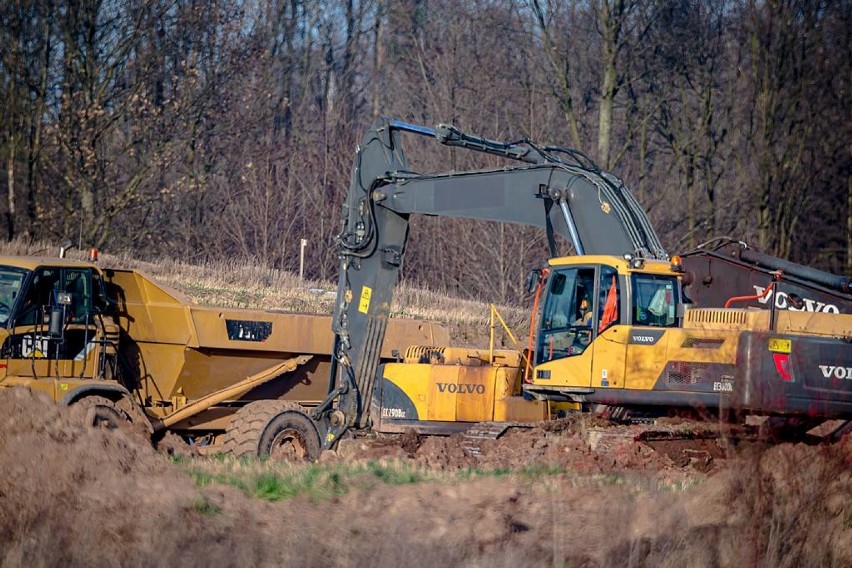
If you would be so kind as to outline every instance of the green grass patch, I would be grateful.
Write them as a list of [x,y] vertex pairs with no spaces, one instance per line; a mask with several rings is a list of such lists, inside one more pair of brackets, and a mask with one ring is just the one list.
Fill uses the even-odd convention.
[[416,469],[412,467],[392,466],[378,462],[368,462],[367,467],[372,474],[378,479],[389,484],[411,484],[430,480],[425,470]]
[[342,495],[357,487],[372,487],[379,483],[395,485],[416,483],[433,480],[428,472],[402,463],[369,462],[356,464],[316,464],[300,465],[248,459],[216,458],[201,460],[171,460],[175,465],[189,475],[196,485],[205,486],[216,483],[234,486],[251,496],[272,502],[304,496],[314,499],[328,499]]
[[510,468],[485,469],[487,470],[476,468],[466,468],[456,472],[456,477],[461,480],[469,480],[484,477],[503,477],[511,475],[516,472]]
[[192,509],[203,516],[215,516],[221,514],[222,510],[218,505],[210,502],[203,498],[197,498],[192,503]]
[[536,479],[540,477],[544,477],[560,475],[571,472],[562,466],[539,464],[535,464],[518,469],[506,468],[508,467],[492,469],[466,468],[457,472],[455,477],[461,480],[467,480],[484,477],[493,477],[500,478],[514,475],[530,479]]
[[503,468],[491,470],[483,470],[475,468],[446,472],[427,469],[402,461],[372,461],[352,463],[296,464],[254,459],[238,459],[218,456],[205,459],[172,459],[172,463],[191,477],[196,485],[205,486],[215,483],[237,487],[249,496],[273,502],[290,499],[301,496],[317,500],[325,500],[344,495],[355,488],[372,489],[379,485],[403,485],[432,482],[448,482],[465,481],[477,478],[518,476],[528,480],[555,476],[567,473],[563,467],[539,465],[518,469]]
[[547,476],[552,476],[567,473],[567,469],[561,466],[541,464],[535,464],[524,468],[519,471],[520,475],[529,478],[535,478]]

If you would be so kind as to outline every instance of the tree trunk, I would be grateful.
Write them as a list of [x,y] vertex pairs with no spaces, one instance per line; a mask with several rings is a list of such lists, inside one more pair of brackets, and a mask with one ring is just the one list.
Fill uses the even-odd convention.
[[691,144],[687,146],[685,160],[686,158],[686,180],[687,202],[687,237],[688,249],[691,250],[696,247],[696,233],[698,229],[698,222],[696,214],[697,205],[696,207],[695,166],[695,157],[694,150]]
[[36,201],[38,193],[37,185],[37,176],[42,148],[42,136],[44,125],[44,112],[49,84],[48,85],[52,51],[50,19],[52,15],[52,3],[47,3],[43,32],[45,45],[43,50],[39,80],[38,90],[30,124],[27,158],[26,217],[28,222],[25,231],[28,237],[34,233],[37,219],[37,210]]
[[603,75],[601,89],[599,120],[598,149],[598,161],[600,166],[605,169],[610,169],[611,138],[614,100],[617,88],[617,55],[621,32],[621,19],[624,8],[623,0],[616,0],[611,8],[608,0],[602,0],[600,11],[600,25],[603,42]]
[[382,91],[381,80],[383,72],[384,59],[383,38],[383,28],[384,6],[382,2],[378,2],[373,31],[374,36],[373,41],[372,97],[371,98],[372,116],[374,120],[381,114],[381,93]]
[[9,140],[9,148],[7,160],[7,201],[8,205],[7,218],[7,236],[8,240],[12,240],[15,235],[16,201],[15,198],[15,167],[16,149],[17,143],[16,136],[12,135]]
[[568,130],[572,145],[577,148],[582,148],[582,143],[578,119],[574,107],[573,97],[571,93],[570,65],[569,60],[570,54],[565,55],[558,53],[558,47],[553,40],[544,10],[538,0],[531,0],[536,23],[541,34],[545,53],[552,69],[558,78],[555,94],[568,126]]

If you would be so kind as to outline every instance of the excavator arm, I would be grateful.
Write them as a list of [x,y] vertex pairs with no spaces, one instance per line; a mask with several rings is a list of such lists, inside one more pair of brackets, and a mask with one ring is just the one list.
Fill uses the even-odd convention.
[[[743,299],[737,306],[765,307],[774,306],[779,309],[791,309],[799,311],[852,314],[852,278],[822,271],[768,255],[752,248],[747,243],[727,237],[717,237],[681,255],[685,271],[684,292],[697,307],[723,307],[730,298],[739,297]],[[771,290],[765,289],[774,278],[778,280]]]
[[[630,255],[652,259],[669,259],[641,206],[618,178],[600,169],[579,151],[555,147],[541,147],[527,140],[505,143],[465,134],[453,127],[441,125],[434,129],[383,118],[374,123],[357,150],[338,238],[340,271],[333,325],[335,358],[328,397],[314,412],[314,417],[324,425],[326,446],[331,446],[349,427],[362,428],[370,424],[370,403],[392,299],[408,238],[410,215],[417,214],[507,222],[541,227],[547,232],[551,257],[564,256],[557,249],[556,233],[566,238],[576,254]],[[401,141],[402,133],[423,135],[441,144],[503,157],[518,164],[499,169],[422,174],[410,171]]]

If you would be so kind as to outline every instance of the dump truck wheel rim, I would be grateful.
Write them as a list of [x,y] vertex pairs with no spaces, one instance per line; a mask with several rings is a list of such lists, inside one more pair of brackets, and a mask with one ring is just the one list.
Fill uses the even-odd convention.
[[319,458],[321,451],[321,445],[318,433],[310,418],[304,413],[300,411],[287,411],[277,415],[268,421],[259,439],[258,450],[258,455],[269,457],[273,459],[297,461],[313,461]]
[[88,409],[86,416],[86,424],[91,427],[112,430],[119,428],[123,419],[117,410],[113,408],[98,405]]
[[305,436],[300,432],[294,428],[286,428],[277,434],[273,439],[270,447],[269,456],[273,459],[279,459],[291,461],[299,461],[304,460],[309,453]]
[[100,396],[92,396],[81,399],[73,405],[84,410],[84,424],[90,428],[113,430],[120,428],[129,422],[128,417],[120,410],[115,405],[112,401]]

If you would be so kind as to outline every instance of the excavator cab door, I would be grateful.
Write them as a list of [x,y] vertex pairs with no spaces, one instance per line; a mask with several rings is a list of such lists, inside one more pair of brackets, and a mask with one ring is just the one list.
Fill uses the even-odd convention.
[[555,268],[549,277],[547,294],[541,316],[535,356],[536,369],[534,381],[554,386],[583,388],[596,387],[622,387],[627,343],[620,338],[626,334],[621,323],[623,311],[620,304],[622,284],[615,268],[605,265]]
[[625,319],[626,310],[623,305],[626,294],[625,280],[619,276],[615,268],[607,265],[601,265],[598,272],[597,285],[597,318],[595,323],[596,335],[593,363],[589,386],[602,389],[625,388],[625,382],[628,336]]
[[541,316],[535,356],[537,378],[553,377],[559,381],[560,386],[588,386],[592,362],[592,344],[594,337],[594,297],[596,268],[591,265],[556,269],[550,274],[547,284],[547,291]]

